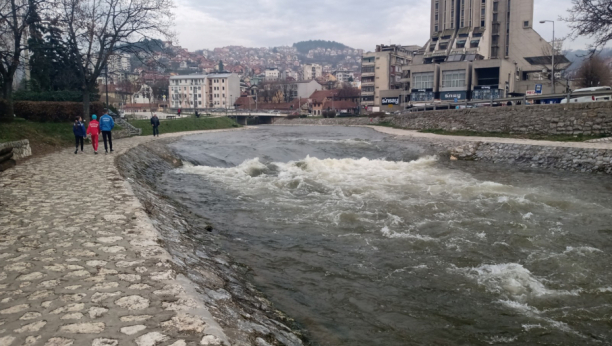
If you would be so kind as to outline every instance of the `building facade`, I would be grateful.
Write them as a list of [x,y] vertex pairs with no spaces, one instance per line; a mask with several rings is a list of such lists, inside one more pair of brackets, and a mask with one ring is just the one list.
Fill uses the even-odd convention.
[[368,107],[374,106],[377,107],[383,106],[381,92],[389,90],[404,90],[405,88],[402,78],[403,67],[409,64],[412,60],[413,52],[421,47],[416,46],[384,45],[378,45],[375,52],[364,53],[362,60],[361,83],[361,105]]
[[278,81],[280,77],[280,72],[278,68],[266,68],[265,73],[265,80],[268,81]]
[[[431,0],[431,16],[430,39],[422,49],[416,53],[411,64],[404,66],[402,80],[410,86],[410,99],[413,104],[439,101],[487,100],[528,93],[536,88],[536,84],[542,84],[543,93],[549,92],[552,87],[550,75],[542,70],[552,71],[552,46],[533,29],[534,0]],[[559,53],[555,53],[556,71],[563,70],[571,63]]]
[[171,76],[169,82],[169,107],[174,110],[178,109],[189,110],[202,110],[210,108],[231,108],[234,102],[240,95],[240,79],[238,75],[233,73],[218,73],[220,74]]
[[305,64],[303,67],[303,74],[304,80],[313,80],[321,77],[323,73],[323,69],[321,65],[317,64]]

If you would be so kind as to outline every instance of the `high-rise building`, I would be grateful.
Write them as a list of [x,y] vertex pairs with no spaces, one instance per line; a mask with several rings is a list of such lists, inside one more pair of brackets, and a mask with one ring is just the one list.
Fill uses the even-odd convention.
[[[404,80],[410,83],[412,103],[432,101],[436,99],[445,100],[485,99],[498,98],[513,94],[523,94],[534,90],[537,84],[542,84],[544,94],[552,88],[551,73],[542,71],[552,71],[552,46],[533,29],[534,0],[431,0],[431,16],[430,39],[420,52],[416,54],[412,64],[404,68]],[[570,62],[558,52],[555,55],[555,70],[560,71],[568,67]]]

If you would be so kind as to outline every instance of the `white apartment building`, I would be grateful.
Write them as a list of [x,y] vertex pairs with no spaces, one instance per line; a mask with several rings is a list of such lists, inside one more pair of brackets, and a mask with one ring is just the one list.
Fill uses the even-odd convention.
[[208,74],[206,80],[206,99],[208,103],[208,108],[234,108],[234,102],[241,96],[240,87],[240,77],[234,73],[219,73],[217,74]]
[[233,108],[233,104],[236,99],[240,97],[240,79],[238,75],[234,73],[205,74],[194,75],[172,76],[169,81],[169,90],[170,96],[169,103],[169,107],[175,110],[180,108],[184,110],[203,110],[209,108]]
[[278,68],[266,68],[265,73],[265,80],[268,81],[278,81],[280,76],[280,72]]
[[354,80],[354,73],[351,71],[334,71],[332,74],[334,75],[339,83],[348,83]]
[[169,82],[169,108],[174,109],[181,109],[185,110],[190,109],[203,109],[207,108],[206,87],[205,89],[207,75],[195,75],[171,76]]
[[318,64],[307,64],[303,66],[303,72],[304,80],[312,80],[318,78],[322,76],[323,70],[322,66]]
[[118,72],[130,72],[131,68],[130,55],[128,54],[116,54],[109,57],[108,62],[108,67],[109,73]]

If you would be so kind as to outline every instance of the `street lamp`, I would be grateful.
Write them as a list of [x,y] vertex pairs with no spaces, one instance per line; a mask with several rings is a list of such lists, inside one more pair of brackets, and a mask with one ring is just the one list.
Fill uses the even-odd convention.
[[555,21],[551,20],[543,20],[539,22],[542,24],[549,22],[552,23],[553,27],[553,32],[552,51],[552,93],[554,94],[556,93],[555,82]]

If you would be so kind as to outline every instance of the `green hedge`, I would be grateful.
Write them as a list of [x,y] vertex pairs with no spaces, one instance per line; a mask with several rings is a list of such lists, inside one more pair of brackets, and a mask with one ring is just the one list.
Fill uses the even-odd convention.
[[[13,95],[13,100],[18,101],[35,101],[40,102],[44,101],[57,102],[82,102],[83,98],[83,93],[80,91],[50,91],[44,92],[22,91],[16,91]],[[93,94],[93,92],[90,96],[90,100],[94,101],[98,101],[100,97],[98,94]]]
[[[17,117],[36,122],[72,122],[77,117],[83,115],[83,104],[76,102],[43,102],[21,101],[14,101],[14,113]],[[104,108],[103,104],[99,102],[91,102],[89,115],[93,114],[102,115]],[[5,114],[7,109],[6,101],[0,99],[0,114]]]

